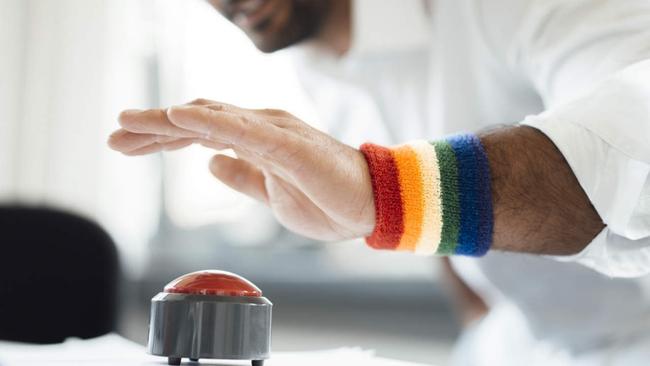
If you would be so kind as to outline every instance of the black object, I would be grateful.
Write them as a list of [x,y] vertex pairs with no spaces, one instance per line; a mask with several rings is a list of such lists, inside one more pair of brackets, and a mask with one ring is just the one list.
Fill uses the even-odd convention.
[[84,218],[52,209],[17,207],[0,207],[0,339],[32,343],[59,343],[69,337],[90,338],[99,336],[115,330],[117,313],[117,294],[119,274],[118,254],[110,237],[96,224]]

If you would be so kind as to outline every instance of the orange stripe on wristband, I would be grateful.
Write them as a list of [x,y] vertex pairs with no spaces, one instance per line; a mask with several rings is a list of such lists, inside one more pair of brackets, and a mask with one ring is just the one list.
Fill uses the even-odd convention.
[[424,208],[423,197],[423,184],[418,156],[415,150],[409,145],[402,145],[391,149],[398,170],[399,176],[400,191],[403,205],[403,212],[404,232],[396,249],[402,251],[415,251],[416,247],[421,235]]

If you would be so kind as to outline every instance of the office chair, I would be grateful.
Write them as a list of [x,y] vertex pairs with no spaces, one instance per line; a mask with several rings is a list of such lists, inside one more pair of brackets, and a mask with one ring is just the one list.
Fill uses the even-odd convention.
[[102,335],[114,330],[116,325],[119,268],[117,251],[110,237],[95,223],[74,215],[47,208],[0,207],[0,339],[27,343],[58,343],[69,337],[90,338]]

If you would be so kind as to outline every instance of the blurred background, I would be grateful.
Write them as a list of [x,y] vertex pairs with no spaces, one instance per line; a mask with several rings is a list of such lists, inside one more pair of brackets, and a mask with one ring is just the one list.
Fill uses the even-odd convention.
[[275,304],[273,345],[276,352],[354,346],[377,350],[378,355],[412,361],[444,364],[459,328],[439,286],[439,265],[434,259],[368,250],[362,242],[319,243],[291,234],[277,224],[267,209],[237,194],[213,179],[206,168],[212,152],[198,147],[146,157],[129,158],[107,149],[106,138],[117,126],[116,117],[122,109],[156,107],[182,103],[201,97],[253,108],[270,107],[284,109],[318,127],[319,118],[300,86],[288,51],[267,55],[258,52],[243,34],[201,0],[0,0],[0,204],[54,207],[90,218],[106,229],[118,247],[122,272],[119,333],[142,344],[146,343],[149,300],[169,281],[184,273],[211,268],[236,272],[256,283]]

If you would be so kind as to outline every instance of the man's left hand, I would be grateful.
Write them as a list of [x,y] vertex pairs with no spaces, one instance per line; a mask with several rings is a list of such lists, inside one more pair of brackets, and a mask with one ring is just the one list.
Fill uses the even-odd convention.
[[252,110],[206,100],[196,101],[164,110],[124,111],[118,119],[122,128],[111,134],[109,145],[114,149],[128,155],[141,155],[180,148],[197,143],[216,150],[233,149],[237,159],[220,154],[215,155],[210,164],[210,170],[219,180],[238,191],[267,204],[281,223],[297,233],[321,240],[336,240],[362,237],[371,234],[375,224],[375,210],[370,176],[366,162],[361,152],[308,125],[289,113],[279,110]]

